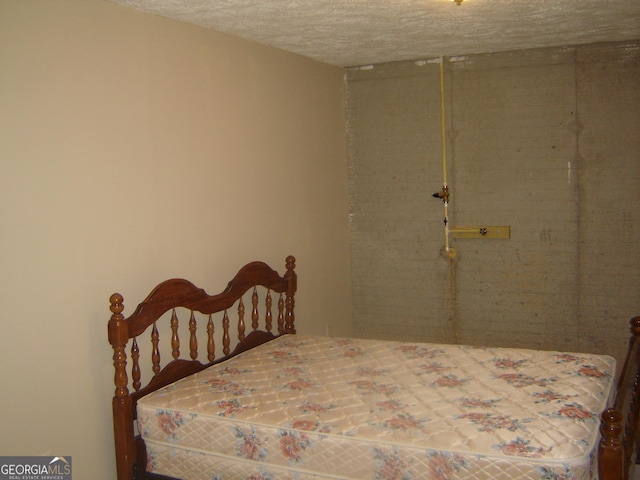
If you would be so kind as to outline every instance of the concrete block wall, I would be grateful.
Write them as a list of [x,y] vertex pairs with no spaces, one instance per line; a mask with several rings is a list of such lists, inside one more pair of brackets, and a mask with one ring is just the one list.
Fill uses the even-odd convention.
[[[619,358],[626,347],[629,318],[640,312],[640,41],[443,58],[446,154],[443,162],[440,77],[440,58],[352,68],[346,74],[354,333],[359,336],[610,353]],[[450,191],[449,226],[510,225],[511,239],[448,239],[455,256],[445,254],[444,203],[431,195],[443,186],[445,163]]]

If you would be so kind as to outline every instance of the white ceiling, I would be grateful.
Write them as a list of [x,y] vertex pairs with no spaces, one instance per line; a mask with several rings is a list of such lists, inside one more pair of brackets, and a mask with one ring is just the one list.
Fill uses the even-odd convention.
[[355,66],[395,61],[556,46],[640,39],[640,0],[465,0],[459,5],[450,0],[109,0],[116,3],[234,35],[262,44],[275,47],[338,66]]

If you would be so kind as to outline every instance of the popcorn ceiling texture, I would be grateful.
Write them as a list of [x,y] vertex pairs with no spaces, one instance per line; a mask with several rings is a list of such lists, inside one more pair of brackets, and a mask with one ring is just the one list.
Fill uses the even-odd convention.
[[495,52],[533,48],[640,39],[640,0],[466,0],[459,6],[449,0],[280,0],[110,0],[115,3],[191,23],[306,56],[322,62],[340,66],[352,66],[432,57]]

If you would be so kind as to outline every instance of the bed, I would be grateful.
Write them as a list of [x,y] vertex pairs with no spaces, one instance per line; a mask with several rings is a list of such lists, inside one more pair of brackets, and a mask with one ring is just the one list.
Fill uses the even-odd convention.
[[638,414],[638,343],[640,316],[632,319],[628,356],[619,369],[610,356],[567,352],[305,336],[295,333],[295,295],[298,287],[294,256],[288,256],[282,275],[265,263],[255,261],[243,266],[222,292],[212,295],[183,279],[170,279],[156,286],[132,314],[125,318],[123,295],[111,294],[108,336],[113,349],[115,394],[113,398],[114,434],[118,480],[149,479],[217,480],[230,479],[426,479],[443,480],[466,479],[615,480],[628,478],[635,464]]

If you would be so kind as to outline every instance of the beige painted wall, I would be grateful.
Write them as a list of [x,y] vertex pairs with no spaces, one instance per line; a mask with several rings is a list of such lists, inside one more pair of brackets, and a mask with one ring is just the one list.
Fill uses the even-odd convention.
[[0,423],[0,455],[72,455],[75,479],[113,480],[114,472],[110,400],[113,393],[111,353],[106,336],[109,295],[116,290],[124,294],[127,312],[160,280],[183,276],[211,291],[223,288],[239,266],[258,258],[282,269],[287,253],[298,258],[297,331],[324,335],[328,322],[334,335],[351,333],[348,235],[347,169],[342,70],[202,29],[124,8],[101,0],[5,0],[0,3],[0,351],[2,392]]

